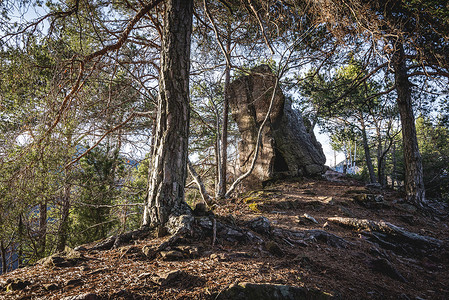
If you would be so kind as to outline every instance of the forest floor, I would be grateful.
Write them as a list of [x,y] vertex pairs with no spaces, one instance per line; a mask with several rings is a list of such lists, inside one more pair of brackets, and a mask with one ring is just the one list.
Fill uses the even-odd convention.
[[[111,250],[92,250],[93,244],[77,248],[72,258],[58,259],[15,270],[0,277],[0,299],[218,299],[230,285],[244,282],[288,285],[316,291],[327,297],[342,299],[449,299],[449,249],[448,210],[440,204],[433,203],[435,210],[422,210],[403,202],[400,195],[395,191],[370,189],[354,180],[329,173],[328,179],[299,179],[274,183],[262,190],[253,192],[241,197],[221,202],[214,212],[216,223],[237,229],[217,234],[213,245],[213,230],[206,230],[211,223],[212,216],[196,217],[196,224],[203,224],[203,230],[189,237],[182,237],[158,253],[153,251],[170,237],[145,237]],[[389,222],[412,234],[411,241],[391,232],[358,226],[341,226],[328,218],[337,217]],[[420,243],[421,236],[430,241]],[[319,297],[309,296],[307,300]]]

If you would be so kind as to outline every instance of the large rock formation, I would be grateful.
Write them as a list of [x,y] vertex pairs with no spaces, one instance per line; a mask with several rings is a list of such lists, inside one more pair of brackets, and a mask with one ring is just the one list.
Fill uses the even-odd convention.
[[[305,126],[300,112],[292,109],[290,101],[286,100],[280,88],[276,88],[274,103],[269,119],[262,132],[262,142],[258,158],[253,172],[246,180],[245,186],[252,188],[260,188],[265,181],[280,177],[309,176],[321,174],[326,170],[324,164],[326,160],[321,144],[317,141],[313,133],[309,133]],[[265,117],[269,107],[276,78],[268,66],[262,65],[253,69],[251,74],[239,78],[232,82],[229,89],[229,100],[233,118],[237,123],[242,139],[238,146],[240,170],[245,173],[250,167],[257,140],[258,130]]]

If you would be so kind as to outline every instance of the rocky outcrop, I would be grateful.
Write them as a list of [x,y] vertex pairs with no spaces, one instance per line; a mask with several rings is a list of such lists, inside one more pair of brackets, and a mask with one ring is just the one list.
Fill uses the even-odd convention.
[[[293,109],[289,100],[285,98],[280,88],[276,88],[272,110],[269,119],[262,132],[262,142],[258,158],[253,172],[246,180],[245,186],[249,188],[256,188],[262,186],[263,182],[279,177],[310,176],[324,173],[326,159],[321,146],[317,141],[313,133],[309,133],[305,126],[300,112]],[[240,170],[245,173],[250,167],[254,150],[256,146],[258,130],[264,119],[269,108],[276,79],[268,66],[264,65],[252,69],[251,74],[238,78],[229,87],[229,98],[232,115],[238,126],[242,139],[238,146]]]

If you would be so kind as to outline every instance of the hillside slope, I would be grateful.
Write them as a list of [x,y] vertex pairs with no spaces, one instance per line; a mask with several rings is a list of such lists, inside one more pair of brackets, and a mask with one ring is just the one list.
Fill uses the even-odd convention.
[[[277,284],[299,287],[307,299],[327,298],[354,299],[449,299],[449,287],[448,214],[444,207],[434,204],[437,210],[418,211],[415,207],[402,203],[398,194],[391,191],[371,190],[352,180],[334,176],[332,180],[316,180],[302,179],[276,183],[261,191],[255,191],[243,197],[221,202],[215,212],[215,218],[205,212],[199,212],[191,233],[174,239],[167,237],[155,238],[154,233],[136,234],[135,240],[105,251],[99,248],[110,248],[111,244],[100,247],[96,244],[86,245],[49,258],[34,266],[19,269],[0,277],[0,299],[239,299],[228,290],[229,285],[246,282]],[[239,293],[245,299],[245,286],[241,285]]]

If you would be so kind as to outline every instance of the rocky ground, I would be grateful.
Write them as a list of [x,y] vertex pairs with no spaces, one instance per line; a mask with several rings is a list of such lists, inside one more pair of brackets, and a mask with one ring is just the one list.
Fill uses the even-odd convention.
[[219,203],[213,214],[197,210],[192,232],[172,238],[167,236],[158,237],[155,232],[136,232],[117,241],[111,240],[71,249],[43,260],[36,265],[16,270],[0,277],[0,299],[329,299],[449,299],[449,247],[448,210],[438,203],[431,203],[432,209],[421,210],[403,202],[400,195],[393,191],[368,188],[355,181],[329,173],[328,179],[313,180],[301,179],[275,183],[262,190]]

